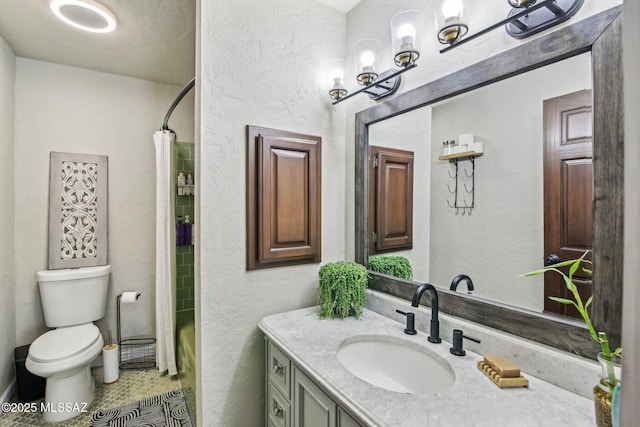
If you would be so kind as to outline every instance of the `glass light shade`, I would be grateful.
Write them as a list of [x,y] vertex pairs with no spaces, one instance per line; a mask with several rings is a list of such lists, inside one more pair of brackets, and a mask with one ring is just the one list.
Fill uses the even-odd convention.
[[440,2],[440,7],[436,9],[435,15],[436,19],[437,36],[440,43],[445,44],[453,44],[461,39],[468,31],[468,26],[464,17],[464,4],[463,0],[444,0]]
[[375,81],[378,76],[377,70],[378,70],[379,55],[381,43],[378,39],[368,38],[357,41],[354,46],[357,80],[360,85],[367,85]]
[[414,64],[419,56],[419,39],[423,31],[424,19],[424,15],[421,11],[415,10],[408,10],[399,13],[393,16],[390,21],[392,41],[393,45],[394,61],[397,66],[406,67]]
[[329,62],[327,68],[327,81],[329,89],[329,94],[332,100],[336,101],[346,96],[348,92],[344,87],[344,79],[345,73],[348,67],[348,62],[343,59],[334,59]]
[[528,7],[536,3],[536,0],[507,0],[510,6],[514,8],[519,8]]
[[56,16],[67,24],[86,31],[100,33],[105,33],[113,31],[117,25],[116,17],[111,11],[101,4],[93,0],[50,0],[50,8]]

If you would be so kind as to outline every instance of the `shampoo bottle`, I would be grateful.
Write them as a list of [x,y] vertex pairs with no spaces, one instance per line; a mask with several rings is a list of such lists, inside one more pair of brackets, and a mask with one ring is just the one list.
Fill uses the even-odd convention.
[[192,237],[192,224],[190,223],[190,219],[188,215],[185,215],[183,226],[184,231],[183,236],[183,245],[191,245]]
[[186,184],[184,190],[184,194],[187,195],[193,195],[194,193],[193,181],[192,176],[191,174],[188,174],[186,180]]
[[176,246],[180,246],[184,244],[184,229],[182,221],[182,216],[178,216],[178,218],[176,224]]
[[177,194],[180,195],[184,195],[185,179],[184,173],[180,172],[178,175],[177,182],[178,189],[177,190]]

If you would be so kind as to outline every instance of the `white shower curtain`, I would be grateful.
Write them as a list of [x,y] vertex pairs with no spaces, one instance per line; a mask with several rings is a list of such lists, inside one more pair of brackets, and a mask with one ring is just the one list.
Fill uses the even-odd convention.
[[175,258],[173,249],[175,245],[175,226],[173,222],[171,172],[171,163],[174,139],[174,134],[167,130],[155,132],[153,137],[156,150],[156,176],[157,180],[156,203],[156,341],[156,361],[160,371],[168,371],[169,375],[177,375],[175,353],[175,297]]

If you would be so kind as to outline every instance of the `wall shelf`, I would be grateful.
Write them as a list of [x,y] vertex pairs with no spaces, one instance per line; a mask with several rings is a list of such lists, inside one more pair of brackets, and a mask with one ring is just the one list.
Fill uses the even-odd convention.
[[[439,156],[439,160],[446,160],[452,163],[456,169],[453,175],[449,171],[449,175],[454,181],[454,185],[453,190],[447,183],[447,188],[454,197],[453,203],[447,200],[449,207],[455,210],[457,216],[461,211],[463,215],[471,215],[472,211],[475,207],[475,158],[483,155],[483,153],[478,153],[474,151],[467,151],[448,155]],[[469,161],[471,164],[471,174],[464,169],[464,174],[470,181],[471,185],[469,189],[466,182],[459,186],[459,161]],[[470,201],[467,199],[470,195]],[[460,190],[464,187],[464,191]]]
[[483,155],[483,153],[478,153],[474,151],[466,151],[464,152],[439,156],[439,160],[454,160],[464,158],[473,158],[478,157]]

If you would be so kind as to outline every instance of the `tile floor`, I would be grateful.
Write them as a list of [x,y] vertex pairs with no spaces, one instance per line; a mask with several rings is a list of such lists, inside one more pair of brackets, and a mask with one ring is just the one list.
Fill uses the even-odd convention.
[[[45,422],[41,413],[0,413],[0,426],[5,427],[73,427],[80,426],[85,427],[89,425],[89,421],[92,413],[101,410],[112,408],[177,389],[181,387],[179,380],[175,378],[160,374],[156,369],[142,370],[121,370],[119,380],[111,384],[102,384],[103,374],[102,367],[92,369],[96,385],[95,399],[89,407],[87,412],[65,422],[59,423],[51,423]],[[191,420],[195,420],[194,415]]]

